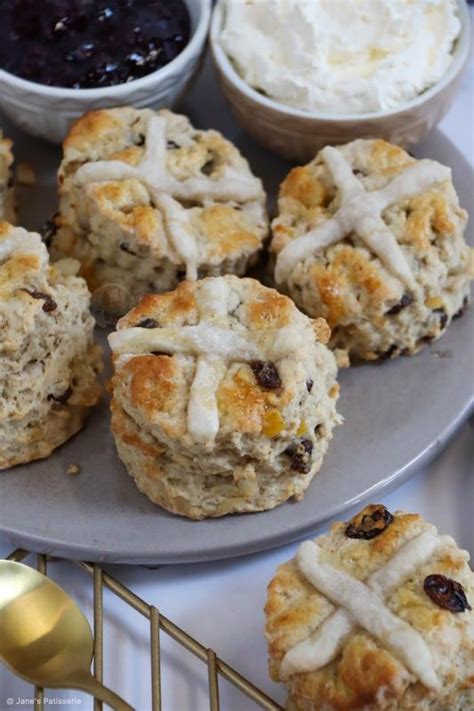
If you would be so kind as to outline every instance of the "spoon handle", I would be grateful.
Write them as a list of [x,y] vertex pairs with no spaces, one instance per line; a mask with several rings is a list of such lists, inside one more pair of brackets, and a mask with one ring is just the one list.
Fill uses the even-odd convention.
[[111,690],[106,687],[99,682],[92,676],[88,676],[80,681],[80,689],[90,694],[99,700],[103,702],[116,711],[134,711],[133,707],[131,706]]

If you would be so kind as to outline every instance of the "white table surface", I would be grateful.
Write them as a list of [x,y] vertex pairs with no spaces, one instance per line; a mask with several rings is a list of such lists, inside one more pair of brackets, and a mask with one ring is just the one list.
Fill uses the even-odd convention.
[[[266,649],[263,634],[263,610],[267,584],[279,564],[294,555],[297,545],[293,543],[268,552],[215,563],[173,566],[150,569],[122,566],[110,567],[110,572],[207,646],[211,647],[228,663],[283,705],[285,697],[284,689],[268,679]],[[438,526],[442,532],[451,534],[474,558],[474,424],[472,419],[455,437],[438,458],[393,493],[381,499],[390,510],[401,509],[419,512]],[[144,618],[130,610],[110,593],[105,593],[105,682],[123,696],[139,711],[151,710],[148,647],[148,626]],[[209,708],[206,667],[162,634],[163,711],[203,711]],[[474,62],[472,58],[457,99],[440,127],[474,165]],[[50,564],[51,575],[72,594],[91,620],[91,590],[89,577],[72,564],[60,561]],[[32,708],[32,688],[0,666],[0,711]],[[224,681],[220,681],[221,708],[225,711],[251,711],[258,707]],[[61,704],[87,711],[93,708],[90,698],[76,692],[51,691],[46,693],[48,706]],[[9,552],[9,547],[0,537],[0,557]]]

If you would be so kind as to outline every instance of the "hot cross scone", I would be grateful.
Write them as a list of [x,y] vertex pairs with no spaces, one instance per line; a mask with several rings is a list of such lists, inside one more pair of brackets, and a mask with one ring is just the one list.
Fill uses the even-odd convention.
[[252,175],[247,162],[233,145],[217,132],[194,129],[186,117],[167,111],[138,110],[128,107],[88,113],[74,125],[64,143],[64,157],[59,171],[60,193],[60,210],[56,219],[59,229],[53,241],[53,255],[73,256],[81,261],[83,274],[92,289],[107,283],[126,285],[136,298],[148,292],[160,292],[174,288],[183,277],[194,280],[199,276],[229,273],[242,274],[255,260],[269,229],[261,181]]
[[416,160],[402,149],[381,140],[357,140],[338,148],[326,146],[309,165],[293,169],[282,184],[279,199],[279,215],[273,222],[272,252],[276,255],[275,280],[279,288],[289,293],[299,307],[311,316],[326,318],[332,330],[331,345],[358,359],[377,360],[418,352],[422,346],[440,336],[453,318],[461,314],[469,295],[469,281],[473,274],[472,251],[466,246],[463,235],[468,215],[460,207],[452,183],[450,169],[432,160]]
[[81,428],[91,407],[99,400],[100,391],[96,376],[101,368],[100,350],[93,340],[94,321],[89,312],[90,295],[84,280],[74,276],[80,266],[72,260],[64,260],[50,267],[47,250],[39,235],[0,221],[0,392],[0,469],[45,457]]
[[381,505],[369,505],[349,522],[333,524],[330,534],[302,543],[294,559],[282,565],[269,585],[266,609],[266,634],[269,645],[271,677],[286,682],[289,694],[288,708],[294,711],[464,711],[474,708],[474,576],[468,564],[469,553],[458,549],[452,537],[441,535],[419,515],[397,512],[393,515]]
[[119,455],[141,490],[154,502],[169,510],[195,519],[271,508],[289,498],[301,496],[320,467],[335,425],[340,421],[335,408],[338,392],[335,359],[325,345],[330,333],[324,319],[311,320],[299,312],[290,299],[252,279],[228,276],[181,283],[173,293],[145,296],[137,307],[119,321],[118,330],[108,337],[114,356],[115,373],[112,380],[112,427]]
[[12,143],[9,139],[3,137],[0,129],[0,219],[11,223],[15,223],[15,199],[13,179],[11,168],[13,162]]

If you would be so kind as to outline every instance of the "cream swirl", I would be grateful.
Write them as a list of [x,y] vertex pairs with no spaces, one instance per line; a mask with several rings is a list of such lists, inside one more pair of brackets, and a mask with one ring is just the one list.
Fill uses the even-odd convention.
[[223,0],[225,16],[221,44],[244,80],[251,86],[280,102],[307,111],[336,114],[365,114],[402,106],[438,81],[446,72],[452,59],[453,43],[461,31],[455,0],[360,0],[353,2],[341,0]]

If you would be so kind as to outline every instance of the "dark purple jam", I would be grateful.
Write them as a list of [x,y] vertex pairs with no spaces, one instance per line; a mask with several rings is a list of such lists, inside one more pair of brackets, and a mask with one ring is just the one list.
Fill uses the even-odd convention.
[[75,88],[97,88],[124,83],[149,74],[172,61],[188,43],[190,35],[190,19],[184,0],[0,0],[0,68],[25,79],[46,85]]

